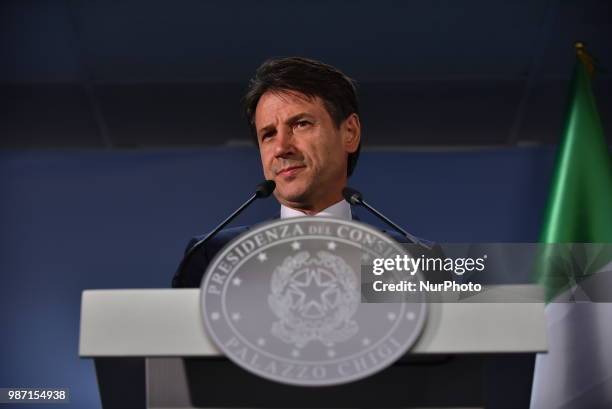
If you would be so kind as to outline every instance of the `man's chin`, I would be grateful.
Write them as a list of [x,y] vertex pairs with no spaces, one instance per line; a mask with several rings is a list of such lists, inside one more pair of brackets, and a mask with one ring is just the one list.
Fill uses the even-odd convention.
[[278,188],[274,194],[278,201],[282,204],[289,207],[299,209],[303,208],[308,206],[309,200],[309,196],[306,192],[302,191],[282,192],[278,192]]

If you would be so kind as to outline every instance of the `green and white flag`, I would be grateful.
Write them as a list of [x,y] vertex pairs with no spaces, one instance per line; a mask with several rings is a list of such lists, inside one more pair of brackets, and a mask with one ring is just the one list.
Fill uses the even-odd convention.
[[[598,302],[612,299],[612,163],[591,89],[590,75],[593,70],[592,60],[578,44],[578,59],[574,71],[565,130],[560,146],[541,238],[542,243],[560,243],[559,245],[546,247],[544,251],[556,252],[566,244],[571,261],[551,262],[555,257],[544,257],[538,269],[538,280],[545,288],[547,304],[546,314],[549,349],[548,354],[539,354],[536,360],[531,405],[531,409],[612,408],[612,303]],[[586,287],[597,289],[606,296],[596,301],[580,290]],[[579,243],[598,243],[602,244],[585,246]],[[580,259],[578,268],[575,259]]]

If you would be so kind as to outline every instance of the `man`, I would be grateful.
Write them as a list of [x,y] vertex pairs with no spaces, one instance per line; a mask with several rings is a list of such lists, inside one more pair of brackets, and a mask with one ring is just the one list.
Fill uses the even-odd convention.
[[335,68],[318,62],[299,58],[288,58],[265,62],[258,70],[245,99],[247,116],[258,143],[265,177],[276,182],[275,196],[281,204],[281,216],[315,215],[332,210],[332,214],[350,219],[350,208],[342,196],[342,190],[355,166],[359,152],[361,131],[355,88],[351,80]]
[[[245,97],[246,116],[259,148],[265,178],[276,181],[275,197],[281,205],[280,218],[300,216],[331,216],[350,220],[352,216],[350,205],[343,199],[342,191],[355,167],[360,152],[361,129],[356,91],[353,81],[336,68],[320,62],[303,58],[291,57],[265,61],[258,69]],[[174,277],[173,287],[198,287],[206,267],[217,252],[230,240],[245,231],[247,227],[225,229],[195,252],[189,260]],[[200,238],[194,238],[186,249],[191,248]]]

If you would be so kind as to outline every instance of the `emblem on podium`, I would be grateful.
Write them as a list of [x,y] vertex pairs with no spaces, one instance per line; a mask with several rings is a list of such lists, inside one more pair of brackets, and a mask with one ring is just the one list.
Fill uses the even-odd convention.
[[410,302],[394,303],[363,303],[361,292],[361,273],[376,258],[391,258],[408,254],[403,246],[375,228],[359,222],[320,217],[305,217],[280,220],[258,225],[226,245],[210,264],[201,285],[201,303],[204,325],[219,349],[232,361],[254,374],[277,382],[306,386],[336,385],[364,378],[386,368],[407,352],[419,337],[426,319],[426,305],[422,296],[416,295]]

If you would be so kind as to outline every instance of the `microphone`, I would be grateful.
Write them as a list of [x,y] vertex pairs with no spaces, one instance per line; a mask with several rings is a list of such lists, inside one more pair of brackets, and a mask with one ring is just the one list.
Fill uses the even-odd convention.
[[421,241],[416,237],[412,235],[403,229],[370,205],[364,201],[362,193],[348,186],[343,189],[342,194],[346,201],[353,205],[357,205],[365,207],[365,208],[405,237],[414,244],[417,244],[431,251],[431,247]]
[[273,192],[275,190],[276,184],[273,180],[265,180],[265,181],[257,185],[252,196],[216,227],[211,231],[202,239],[198,241],[187,251],[182,260],[173,279],[173,287],[178,287],[183,278],[182,273],[184,266],[187,264],[194,252],[213,237],[224,227],[234,219],[257,199],[269,197]]

